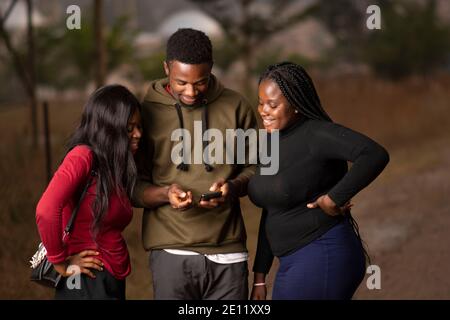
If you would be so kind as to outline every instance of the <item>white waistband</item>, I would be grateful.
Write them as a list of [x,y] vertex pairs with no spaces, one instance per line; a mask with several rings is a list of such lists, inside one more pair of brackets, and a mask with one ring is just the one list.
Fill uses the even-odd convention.
[[[240,252],[238,253],[216,254],[203,255],[206,257],[206,258],[216,263],[222,264],[226,264],[235,263],[246,261],[248,260],[248,253],[246,252]],[[181,255],[200,255],[200,253],[192,251],[175,249],[164,249],[164,252],[165,251],[172,254]]]

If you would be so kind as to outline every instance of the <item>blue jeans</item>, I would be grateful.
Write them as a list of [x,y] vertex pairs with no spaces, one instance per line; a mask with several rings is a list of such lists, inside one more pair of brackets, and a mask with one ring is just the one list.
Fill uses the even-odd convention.
[[314,300],[329,299],[338,300],[351,299],[354,293],[365,276],[365,258],[362,245],[348,221],[344,220],[333,227],[320,237],[291,254],[279,258],[280,266],[275,279],[272,298],[276,300]]

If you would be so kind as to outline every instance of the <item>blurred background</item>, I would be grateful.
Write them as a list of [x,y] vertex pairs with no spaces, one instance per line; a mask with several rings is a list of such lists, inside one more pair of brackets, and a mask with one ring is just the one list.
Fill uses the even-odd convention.
[[[51,299],[52,291],[39,287],[28,280],[30,270],[28,261],[36,249],[39,239],[35,222],[35,207],[49,179],[63,157],[67,140],[77,123],[87,96],[98,86],[111,83],[122,83],[142,98],[150,80],[162,77],[165,43],[169,35],[181,27],[191,27],[205,31],[213,41],[215,63],[213,71],[227,86],[242,93],[256,106],[256,87],[259,74],[271,63],[289,60],[303,65],[312,76],[324,107],[335,121],[369,136],[387,148],[391,156],[391,162],[383,173],[354,199],[353,212],[374,264],[381,268],[381,288],[370,290],[366,284],[370,276],[369,272],[353,299],[450,299],[450,252],[447,247],[450,242],[450,207],[448,203],[450,192],[450,2],[445,0],[341,0],[337,1],[315,0],[127,0],[0,0],[0,299]],[[131,256],[133,270],[127,282],[127,299],[152,299],[151,281],[147,256],[141,245],[141,210],[136,210],[133,221],[125,233]],[[255,250],[260,211],[244,197],[243,210],[247,230],[251,269]],[[373,13],[365,10],[374,3],[380,7],[381,29],[369,29],[366,23]],[[74,4],[80,7],[80,29],[67,29],[68,19],[73,22],[73,12],[66,9]],[[269,279],[270,290],[277,265],[275,261]]]

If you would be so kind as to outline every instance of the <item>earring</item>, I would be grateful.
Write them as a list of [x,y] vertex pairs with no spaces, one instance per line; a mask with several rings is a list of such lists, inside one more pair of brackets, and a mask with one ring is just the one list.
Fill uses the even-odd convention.
[[293,111],[297,114],[298,112],[298,110]]

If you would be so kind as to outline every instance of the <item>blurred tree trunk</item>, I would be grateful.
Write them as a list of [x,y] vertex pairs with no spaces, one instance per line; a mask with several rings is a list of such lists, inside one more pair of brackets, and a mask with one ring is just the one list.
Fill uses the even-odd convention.
[[34,148],[37,147],[38,128],[37,127],[37,107],[36,86],[35,63],[35,55],[34,34],[34,30],[32,18],[33,8],[33,4],[32,0],[26,0],[27,8],[27,29],[28,51],[28,62],[27,66],[30,82],[30,86],[29,95],[31,112],[30,112],[32,128],[32,144]]
[[5,23],[9,15],[12,11],[18,0],[13,0],[5,11],[4,15],[0,17],[0,35],[11,58],[16,72],[22,84],[30,103],[30,117],[31,123],[32,145],[33,149],[37,147],[37,104],[36,91],[35,70],[34,72],[35,64],[34,36],[33,34],[32,15],[33,9],[32,0],[26,0],[27,14],[27,36],[28,44],[27,61],[23,61],[21,56],[17,49],[13,47],[10,34],[8,32],[5,28]]
[[253,90],[251,73],[252,69],[252,61],[253,55],[251,26],[249,22],[250,18],[250,14],[249,9],[251,4],[254,0],[241,0],[240,5],[243,18],[243,21],[241,33],[242,36],[240,45],[242,52],[242,61],[244,66],[243,85],[244,90],[246,95],[250,95]]
[[103,4],[103,0],[95,0],[94,5],[94,27],[95,39],[94,37],[95,45],[95,58],[96,64],[95,74],[96,88],[100,87],[104,85],[107,71],[107,53],[104,34]]

